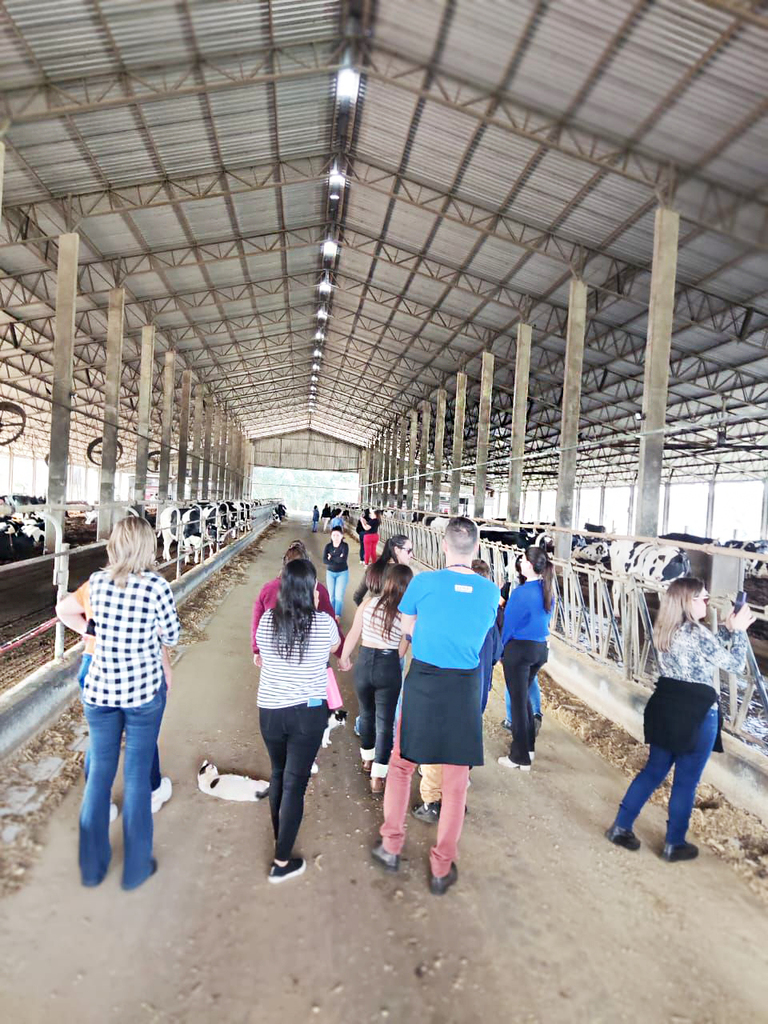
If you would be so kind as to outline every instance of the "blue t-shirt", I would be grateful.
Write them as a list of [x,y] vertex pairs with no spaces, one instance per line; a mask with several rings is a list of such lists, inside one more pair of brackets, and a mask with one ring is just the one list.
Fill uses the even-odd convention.
[[399,609],[404,614],[417,616],[412,643],[413,657],[441,668],[471,669],[478,666],[481,651],[490,627],[494,622],[500,599],[499,588],[489,580],[474,573],[461,573],[448,569],[424,572],[414,576],[400,602]]
[[550,623],[553,611],[547,612],[544,607],[542,580],[530,580],[512,590],[505,608],[502,641],[504,647],[512,639],[544,642],[548,640]]
[[343,519],[340,515],[331,519],[330,525],[330,529],[339,528],[343,530],[344,524]]

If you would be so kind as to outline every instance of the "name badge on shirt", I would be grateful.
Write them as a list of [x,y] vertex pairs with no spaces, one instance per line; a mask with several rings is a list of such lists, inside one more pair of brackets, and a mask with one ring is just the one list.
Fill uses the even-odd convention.
[[474,588],[470,585],[467,585],[455,584],[454,588],[456,592],[465,593],[472,593]]

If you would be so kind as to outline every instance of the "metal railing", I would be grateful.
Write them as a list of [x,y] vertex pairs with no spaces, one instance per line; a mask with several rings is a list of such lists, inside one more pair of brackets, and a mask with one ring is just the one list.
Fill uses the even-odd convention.
[[[652,688],[659,674],[658,658],[653,639],[653,613],[664,588],[655,582],[633,576],[615,576],[601,565],[555,559],[557,603],[551,632],[573,649],[620,672],[624,678]],[[725,725],[729,732],[768,751],[768,690],[749,635],[746,670],[740,674],[722,672],[721,704]],[[409,537],[416,558],[429,568],[438,569],[445,566],[441,531],[406,520],[396,513],[381,520],[380,536],[385,540],[397,533]],[[521,551],[491,541],[481,540],[479,555],[490,565],[494,580],[500,586],[507,582],[516,586],[515,561]],[[728,598],[713,598],[710,603],[710,625],[714,627],[718,611],[723,619],[730,609]],[[768,609],[752,607],[759,621],[768,622]]]

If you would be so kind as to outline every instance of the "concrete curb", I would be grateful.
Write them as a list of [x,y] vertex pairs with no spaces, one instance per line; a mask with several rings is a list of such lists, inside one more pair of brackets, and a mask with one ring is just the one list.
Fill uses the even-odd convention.
[[[559,685],[581,699],[593,709],[624,729],[638,741],[644,742],[643,713],[651,690],[626,678],[609,666],[595,662],[587,655],[575,650],[553,636],[550,642],[550,656],[545,669]],[[724,753],[711,756],[702,780],[714,786],[732,803],[753,813],[768,825],[768,757],[724,732],[723,741]]]
[[[66,652],[62,660],[45,664],[0,696],[0,761],[9,756],[45,728],[52,724],[79,694],[77,678],[83,645],[79,643]],[[209,562],[189,571],[180,580],[170,583],[179,607],[219,570],[258,538],[272,522],[272,508],[266,517],[253,531],[223,550]]]

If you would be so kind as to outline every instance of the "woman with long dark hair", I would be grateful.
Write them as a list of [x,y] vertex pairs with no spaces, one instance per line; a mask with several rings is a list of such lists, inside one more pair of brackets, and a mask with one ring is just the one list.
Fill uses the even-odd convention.
[[382,552],[376,560],[367,567],[364,577],[353,596],[354,603],[359,606],[368,594],[372,596],[378,595],[381,591],[384,573],[388,566],[395,564],[409,565],[413,554],[412,543],[406,535],[394,535],[385,542]]
[[394,737],[394,721],[402,680],[400,660],[406,654],[407,640],[401,630],[399,604],[413,576],[412,570],[407,565],[391,565],[386,568],[380,595],[370,598],[359,607],[344,646],[341,662],[346,662],[360,639],[360,654],[354,667],[354,681],[360,712],[358,729],[360,738],[363,770],[371,773],[371,792],[377,795],[383,793]]
[[307,866],[302,858],[291,856],[303,815],[304,796],[315,758],[328,722],[327,687],[327,664],[330,653],[339,643],[339,632],[333,615],[317,611],[317,582],[315,569],[309,560],[298,559],[288,562],[283,568],[276,605],[261,616],[256,635],[262,663],[258,694],[261,733],[268,750],[272,767],[269,796],[275,842],[275,854],[267,880],[277,883],[302,874]]
[[747,653],[746,629],[756,620],[748,605],[732,612],[715,635],[702,625],[707,609],[708,595],[703,581],[692,576],[673,580],[662,596],[654,628],[654,639],[662,673],[645,709],[645,740],[651,745],[647,763],[630,785],[620,805],[617,817],[605,835],[611,842],[630,850],[636,850],[642,845],[633,831],[634,821],[653,792],[663,782],[674,764],[675,770],[669,805],[666,839],[661,856],[669,862],[695,859],[699,848],[685,841],[697,785],[713,749],[721,751],[719,715],[719,669],[734,672],[744,671]]
[[380,513],[377,511],[369,512],[365,517],[364,529],[367,523],[367,528],[363,536],[364,561],[366,565],[370,565],[376,560],[377,554],[378,537],[380,525]]
[[554,608],[554,567],[545,550],[537,545],[528,547],[520,562],[520,573],[526,581],[511,592],[505,608],[502,635],[503,653],[502,662],[506,684],[510,699],[512,741],[509,756],[499,757],[499,765],[524,771],[530,771],[535,749],[536,729],[530,697],[530,687],[548,657],[548,640],[550,624]]

